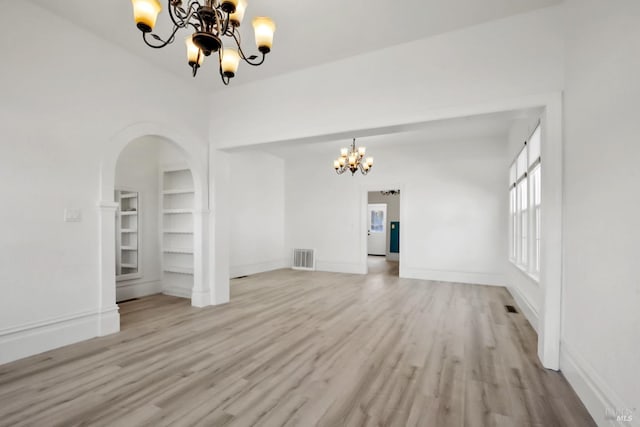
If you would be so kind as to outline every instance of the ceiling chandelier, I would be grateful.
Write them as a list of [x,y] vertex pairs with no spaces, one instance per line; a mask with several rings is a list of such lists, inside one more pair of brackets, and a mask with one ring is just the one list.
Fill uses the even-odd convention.
[[[230,81],[236,74],[241,59],[253,66],[261,65],[272,48],[275,23],[268,17],[255,17],[253,23],[257,48],[262,55],[261,59],[256,55],[246,56],[242,49],[239,29],[247,6],[246,0],[189,0],[187,5],[183,7],[183,0],[168,0],[168,11],[174,26],[168,38],[164,39],[152,32],[155,26],[158,15],[162,8],[159,0],[132,0],[135,23],[142,33],[144,43],[153,48],[162,48],[174,42],[176,34],[179,29],[191,27],[193,33],[186,38],[187,56],[194,78],[205,58],[218,51],[218,60],[219,72],[224,84],[228,85]],[[222,37],[227,37],[235,48],[223,46]]]
[[391,195],[391,196],[400,194],[400,189],[393,189],[391,190],[386,190],[380,191],[381,194],[386,196]]
[[334,168],[338,175],[348,171],[352,172],[352,176],[359,170],[364,175],[368,174],[373,166],[373,157],[364,158],[366,151],[366,147],[358,147],[356,151],[355,140],[355,137],[350,148],[342,148],[340,157],[334,161]]

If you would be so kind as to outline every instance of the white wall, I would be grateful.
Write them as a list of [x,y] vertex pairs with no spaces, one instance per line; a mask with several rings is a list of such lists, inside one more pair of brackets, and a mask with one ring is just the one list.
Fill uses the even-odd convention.
[[145,137],[131,142],[122,152],[117,163],[115,179],[116,189],[129,189],[137,191],[139,195],[139,222],[138,227],[140,240],[138,245],[139,267],[142,277],[138,279],[121,281],[117,282],[116,293],[116,301],[130,299],[161,292],[161,284],[162,272],[159,233],[160,190],[159,185],[159,152],[165,141],[156,137]]
[[[399,253],[390,253],[391,231],[390,222],[400,222],[400,195],[384,195],[379,191],[370,191],[368,194],[368,203],[382,203],[387,205],[386,248],[385,247],[386,255],[386,259],[389,261],[399,261]],[[392,188],[381,188],[381,190],[389,190]]]
[[562,54],[563,50],[562,7],[558,6],[468,28],[272,78],[225,90],[225,105],[237,114],[230,116],[211,113],[211,138],[218,148],[344,133],[344,137],[353,137],[351,131],[424,121],[432,118],[436,111],[561,90],[563,86]]
[[[206,140],[206,124],[202,116],[206,110],[206,102],[189,86],[115,46],[27,2],[10,2],[3,5],[3,12],[0,16],[0,50],[3,64],[0,70],[0,190],[3,207],[0,217],[0,293],[0,363],[97,335],[96,317],[99,304],[99,245],[100,155],[112,136],[130,124],[143,121],[178,123]],[[79,208],[82,214],[82,222],[64,223],[63,216],[64,208]],[[23,22],[15,16],[28,17],[29,26],[37,31],[24,31]],[[46,49],[42,36],[46,34]]]
[[402,277],[498,285],[504,284],[506,244],[507,199],[504,181],[506,166],[506,137],[487,140],[426,142],[404,146],[391,144],[395,136],[389,135],[389,144],[384,147],[367,146],[368,152],[376,157],[376,166],[368,176],[336,176],[328,161],[335,153],[329,149],[325,155],[305,156],[306,161],[286,160],[286,248],[316,248],[318,270],[358,273],[366,272],[366,215],[367,191],[379,188],[402,188],[400,273]]
[[230,228],[230,277],[236,277],[285,267],[289,264],[284,251],[285,218],[284,209],[284,160],[268,154],[257,152],[237,152],[229,155],[231,169],[230,190],[230,209],[232,213]]
[[640,151],[638,140],[640,133],[640,3],[632,0],[618,0],[610,2],[590,0],[568,2],[567,18],[565,132],[564,301],[564,311],[561,367],[599,424],[604,425],[605,407],[635,409],[632,425],[640,425],[640,284],[636,267],[640,258],[640,197],[638,192]]

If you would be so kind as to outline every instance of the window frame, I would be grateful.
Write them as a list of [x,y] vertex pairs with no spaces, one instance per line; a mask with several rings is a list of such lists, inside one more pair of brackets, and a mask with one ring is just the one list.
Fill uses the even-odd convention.
[[[538,283],[541,263],[541,227],[542,205],[542,192],[540,187],[542,180],[542,165],[540,152],[542,143],[542,124],[539,120],[524,143],[522,149],[518,152],[509,169],[509,260]],[[531,141],[538,131],[539,139],[538,154],[536,159],[530,158]]]

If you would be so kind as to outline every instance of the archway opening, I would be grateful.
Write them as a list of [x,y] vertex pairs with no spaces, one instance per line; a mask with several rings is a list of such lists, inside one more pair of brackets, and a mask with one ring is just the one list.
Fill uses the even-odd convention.
[[[155,195],[158,207],[156,211],[158,228],[155,237],[157,244],[150,252],[155,252],[161,269],[160,278],[164,275],[164,266],[169,265],[171,260],[164,260],[163,246],[180,249],[189,241],[191,248],[175,255],[187,255],[190,262],[183,264],[184,269],[175,274],[193,277],[188,280],[184,277],[181,286],[164,287],[161,278],[155,289],[168,294],[180,287],[180,297],[190,298],[191,305],[200,307],[211,305],[212,299],[205,278],[205,255],[208,243],[207,235],[209,215],[208,206],[208,186],[207,177],[208,149],[205,143],[192,135],[180,133],[159,124],[145,122],[130,126],[115,134],[105,146],[102,155],[100,174],[101,178],[99,210],[100,231],[99,240],[99,298],[100,316],[98,336],[106,335],[120,331],[119,307],[116,303],[116,294],[119,301],[126,297],[126,293],[116,287],[116,214],[121,204],[116,202],[116,183],[116,175],[119,159],[128,146],[135,147],[141,140],[148,139],[165,143],[164,154],[158,154],[158,168],[154,178],[157,184]],[[169,215],[176,215],[179,210],[192,220],[183,223],[193,230],[181,240],[164,243],[162,229],[164,210],[163,178],[160,167],[180,173],[181,177],[166,182],[176,184],[166,189],[174,200],[167,201],[166,210],[173,210]],[[145,194],[140,193],[140,206],[135,209],[145,209]],[[177,208],[177,204],[190,201],[191,207]],[[142,273],[146,271],[144,256],[141,246]],[[142,174],[141,168],[134,165],[132,173]],[[134,191],[124,191],[128,197],[133,197]],[[128,210],[132,210],[135,204],[128,204]],[[134,244],[124,244],[135,248]],[[169,224],[179,224],[175,221]],[[140,282],[146,281],[141,277]]]
[[168,139],[156,136],[146,136],[132,140],[122,151],[118,157],[114,178],[114,200],[117,204],[115,219],[115,254],[116,302],[120,303],[160,293],[183,298],[191,298],[194,282],[194,230],[195,188],[192,173],[187,163],[184,151]]

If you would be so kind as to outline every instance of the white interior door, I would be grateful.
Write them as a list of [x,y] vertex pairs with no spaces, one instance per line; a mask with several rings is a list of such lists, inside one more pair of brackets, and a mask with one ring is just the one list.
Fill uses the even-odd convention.
[[387,231],[386,227],[387,219],[387,204],[368,204],[367,220],[368,226],[368,255],[386,255],[386,249]]

